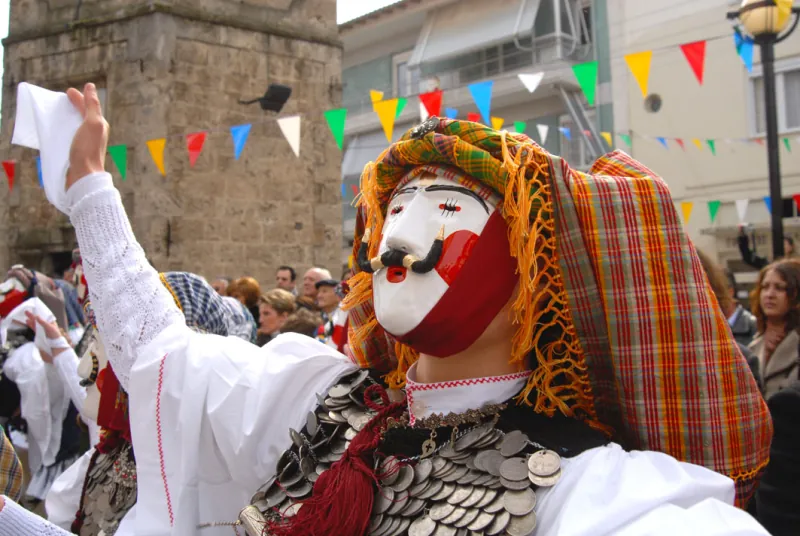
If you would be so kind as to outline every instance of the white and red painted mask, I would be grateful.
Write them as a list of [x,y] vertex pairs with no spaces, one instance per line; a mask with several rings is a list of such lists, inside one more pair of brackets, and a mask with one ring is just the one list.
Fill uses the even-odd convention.
[[[454,168],[427,164],[415,169],[398,185],[388,206],[377,257],[383,261],[373,261],[373,291],[375,312],[379,323],[389,334],[418,351],[439,357],[446,357],[464,350],[474,343],[509,300],[516,286],[516,260],[510,256],[507,225],[499,209],[502,200],[496,193]],[[412,267],[412,259],[422,260]]]

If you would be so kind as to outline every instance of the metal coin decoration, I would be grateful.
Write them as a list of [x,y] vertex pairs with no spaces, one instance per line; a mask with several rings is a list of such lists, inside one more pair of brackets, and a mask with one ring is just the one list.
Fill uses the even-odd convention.
[[87,472],[83,498],[83,512],[84,516],[80,534],[96,534],[101,533],[112,535],[116,532],[120,522],[137,501],[137,473],[131,445],[123,441],[119,446],[106,453],[97,455]]
[[[561,458],[553,451],[539,449],[521,430],[504,434],[490,422],[464,429],[453,441],[449,436],[441,438],[429,456],[405,461],[392,456],[375,461],[375,470],[381,484],[374,497],[372,515],[367,533],[371,536],[430,536],[493,535],[529,536],[536,527],[536,488],[554,486],[561,477]],[[321,405],[308,418],[306,428],[299,432],[292,430],[287,444],[292,446],[279,460],[275,478],[253,497],[251,506],[242,512],[251,525],[255,508],[263,517],[254,532],[243,522],[249,536],[260,536],[266,519],[274,519],[282,512],[284,516],[296,514],[297,503],[309,497],[316,478],[342,457],[352,439],[375,414],[362,403],[365,389],[374,383],[366,371],[360,371],[344,378],[323,396],[318,396]]]

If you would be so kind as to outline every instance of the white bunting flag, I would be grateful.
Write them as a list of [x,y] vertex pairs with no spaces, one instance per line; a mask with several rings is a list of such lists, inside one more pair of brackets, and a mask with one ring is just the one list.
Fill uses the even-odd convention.
[[533,74],[518,74],[519,79],[525,86],[528,91],[532,93],[537,89],[542,80],[544,76],[544,72],[541,72]]
[[422,102],[419,103],[420,113],[420,121],[423,122],[427,120],[429,116],[429,115],[426,108]]
[[299,115],[295,115],[278,119],[278,124],[283,134],[296,156],[299,157],[300,145],[301,119]]
[[546,143],[546,141],[549,129],[549,126],[545,124],[537,124],[537,128],[539,135],[541,143],[544,146]]
[[749,202],[749,199],[741,199],[735,201],[736,207],[737,212],[740,223],[745,223],[746,219],[746,215]]

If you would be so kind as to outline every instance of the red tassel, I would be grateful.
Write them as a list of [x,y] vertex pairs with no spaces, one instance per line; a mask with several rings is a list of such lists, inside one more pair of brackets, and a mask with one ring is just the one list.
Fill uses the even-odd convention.
[[[381,441],[381,431],[390,417],[398,418],[406,408],[405,401],[389,405],[389,397],[381,386],[372,385],[365,392],[365,403],[373,409],[379,410],[378,414],[356,435],[340,460],[332,465],[330,469],[322,473],[314,485],[311,497],[303,502],[297,514],[291,518],[268,522],[266,534],[277,536],[363,536],[367,531],[370,521],[374,497],[379,478],[373,469],[373,454]],[[378,394],[383,402],[382,409],[369,399],[372,394]]]

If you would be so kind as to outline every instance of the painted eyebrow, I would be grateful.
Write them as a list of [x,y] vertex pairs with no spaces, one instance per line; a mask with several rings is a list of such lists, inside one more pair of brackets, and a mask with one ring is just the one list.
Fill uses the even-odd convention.
[[489,215],[489,210],[485,200],[476,193],[469,189],[461,186],[451,185],[443,185],[432,185],[425,188],[425,191],[449,191],[461,193],[470,196],[479,202],[487,213]]
[[401,195],[414,192],[418,190],[418,187],[406,187],[395,192],[392,197],[392,201],[395,197]]

